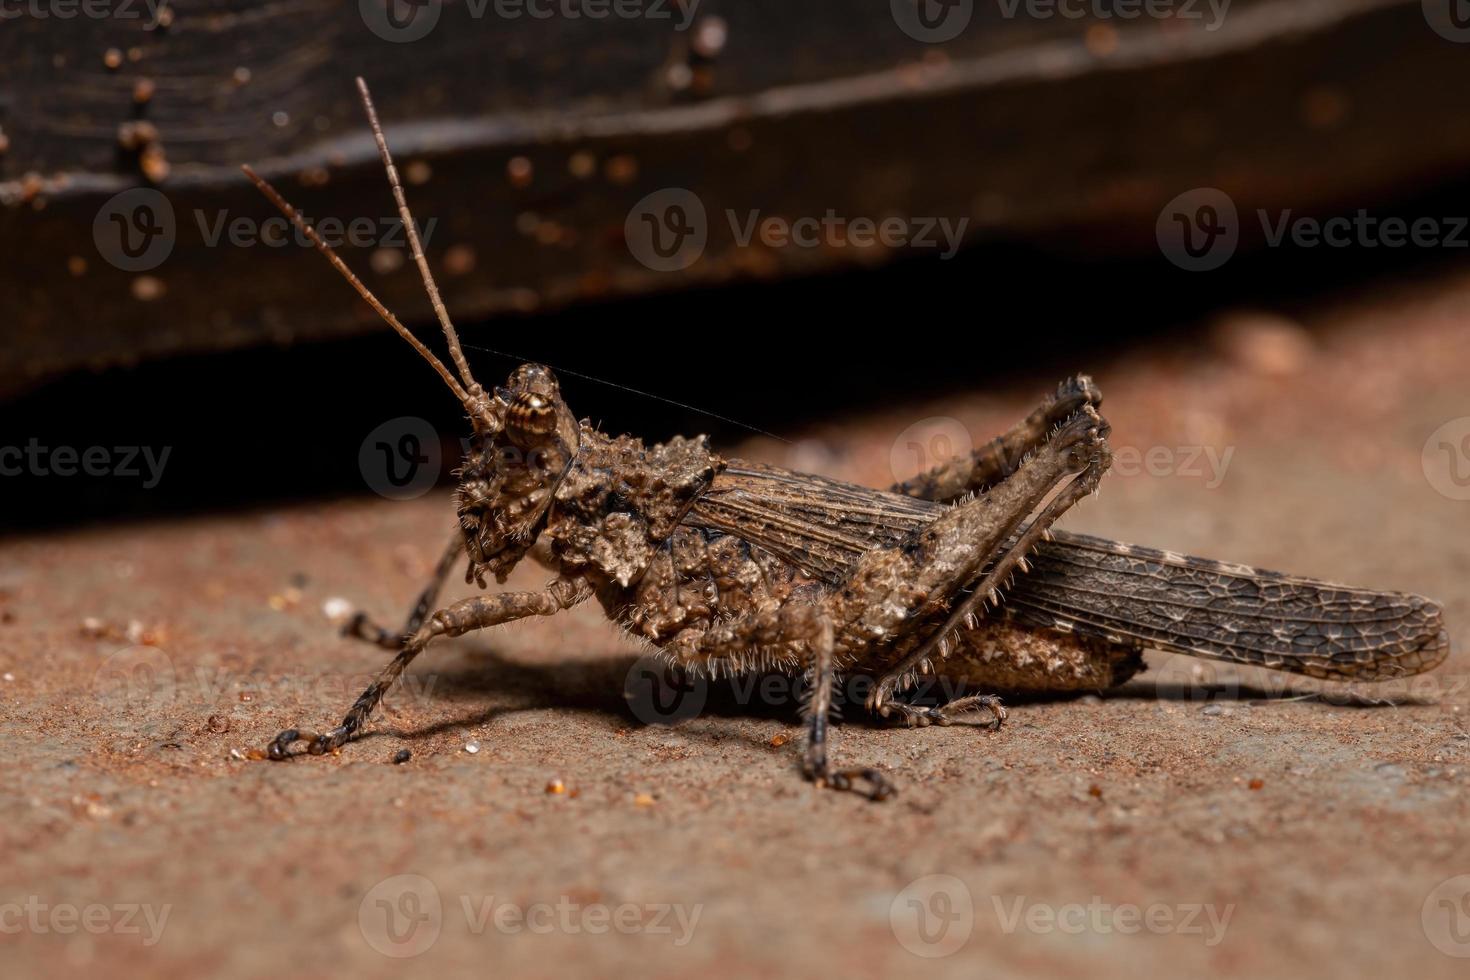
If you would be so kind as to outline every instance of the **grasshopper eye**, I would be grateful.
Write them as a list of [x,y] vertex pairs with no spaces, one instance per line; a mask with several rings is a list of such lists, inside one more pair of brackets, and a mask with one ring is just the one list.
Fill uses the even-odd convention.
[[518,436],[522,438],[544,436],[552,432],[556,428],[557,415],[555,405],[543,395],[532,392],[523,392],[516,395],[508,406],[506,413],[506,428],[513,438]]

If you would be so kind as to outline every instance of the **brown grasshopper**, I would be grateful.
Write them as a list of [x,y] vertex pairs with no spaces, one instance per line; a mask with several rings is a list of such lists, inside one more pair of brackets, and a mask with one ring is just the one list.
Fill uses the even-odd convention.
[[[383,306],[281,196],[247,166],[245,172],[386,321],[430,363],[463,405],[474,430],[456,491],[459,526],[401,632],[390,632],[359,613],[345,632],[398,652],[335,728],[322,734],[290,728],[269,743],[268,757],[280,760],[301,740],[311,755],[335,750],[357,735],[390,686],[431,641],[534,616],[550,616],[595,596],[610,619],[687,669],[714,671],[777,670],[805,676],[809,687],[802,775],[819,785],[885,799],[894,789],[885,775],[872,768],[834,768],[826,749],[834,679],[842,671],[874,678],[867,708],[912,724],[947,724],[970,712],[985,712],[995,728],[1007,717],[997,696],[973,693],[927,708],[905,698],[921,675],[936,674],[960,686],[1007,691],[1096,691],[1121,684],[1143,668],[1143,646],[1341,680],[1378,680],[1426,671],[1444,660],[1449,647],[1439,605],[1419,596],[1368,591],[1050,530],[1057,518],[1098,485],[1111,459],[1099,391],[1085,375],[1071,378],[1015,427],[974,453],[885,491],[720,457],[698,436],[650,446],[631,436],[609,437],[571,413],[547,367],[525,363],[489,393],[474,378],[430,271],[366,85],[359,77],[360,94],[422,279],[446,339],[457,377]],[[464,556],[467,582],[500,581],[527,555],[555,573],[545,589],[480,595],[434,610],[442,582]]]

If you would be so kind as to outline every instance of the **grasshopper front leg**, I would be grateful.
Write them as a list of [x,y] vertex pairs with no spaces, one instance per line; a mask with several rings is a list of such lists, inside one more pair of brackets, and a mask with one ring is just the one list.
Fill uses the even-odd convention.
[[290,756],[290,746],[299,741],[308,741],[308,754],[318,755],[334,750],[349,741],[361,728],[389,688],[432,639],[439,636],[454,636],[535,615],[549,616],[575,605],[590,593],[586,583],[580,579],[559,578],[543,590],[534,592],[510,592],[468,598],[436,612],[422,625],[356,701],[338,727],[322,734],[295,728],[284,730],[268,745],[267,755],[275,761]]

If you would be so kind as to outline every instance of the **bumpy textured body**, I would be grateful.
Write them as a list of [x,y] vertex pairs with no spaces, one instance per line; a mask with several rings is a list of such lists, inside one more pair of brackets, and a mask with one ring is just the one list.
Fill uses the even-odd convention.
[[[526,363],[491,393],[475,380],[438,294],[364,82],[357,81],[416,262],[444,332],[455,371],[445,366],[385,308],[271,186],[245,167],[246,173],[382,317],[433,367],[464,406],[474,432],[460,475],[457,530],[401,631],[386,630],[359,613],[346,632],[397,652],[336,728],[320,734],[291,727],[270,742],[268,757],[282,760],[302,740],[312,755],[335,750],[357,735],[396,678],[432,641],[532,616],[551,615],[595,596],[611,620],[688,668],[716,671],[775,669],[805,673],[811,682],[802,773],[816,784],[886,798],[893,785],[876,769],[836,769],[827,758],[828,718],[836,674],[861,671],[876,678],[867,707],[914,724],[947,724],[971,711],[986,711],[998,728],[1006,713],[992,693],[962,694],[937,706],[921,706],[903,697],[924,674],[987,691],[1075,691],[1116,686],[1140,670],[1143,645],[1340,679],[1378,679],[1430,669],[1448,652],[1439,606],[1421,597],[1359,590],[1079,536],[1052,535],[1052,526],[1066,510],[1096,489],[1111,460],[1099,391],[1086,376],[1069,379],[1019,424],[971,454],[885,492],[717,456],[702,437],[649,446],[630,436],[609,437],[573,416],[548,368]],[[556,576],[541,590],[489,592],[435,609],[443,580],[463,560],[468,580],[487,590],[528,556],[549,566]]]

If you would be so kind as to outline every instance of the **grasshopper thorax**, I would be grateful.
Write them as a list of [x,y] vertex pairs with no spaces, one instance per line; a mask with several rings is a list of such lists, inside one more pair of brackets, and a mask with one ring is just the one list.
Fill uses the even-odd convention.
[[523,364],[513,372],[503,387],[496,388],[487,410],[475,423],[475,433],[463,464],[457,494],[458,514],[474,578],[481,579],[487,571],[502,580],[536,541],[557,484],[575,457],[579,444],[579,424],[559,394],[559,387],[551,371],[542,365]]

